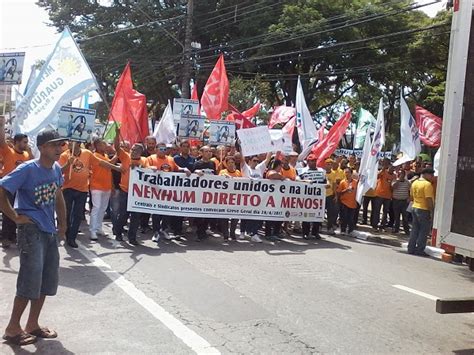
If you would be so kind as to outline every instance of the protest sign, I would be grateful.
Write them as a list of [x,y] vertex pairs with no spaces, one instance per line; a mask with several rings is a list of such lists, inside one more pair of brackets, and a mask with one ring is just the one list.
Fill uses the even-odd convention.
[[297,221],[320,222],[324,220],[325,204],[325,185],[291,181],[261,180],[242,178],[229,178],[211,175],[198,176],[194,174],[188,177],[184,174],[170,173],[148,169],[134,168],[130,172],[128,203],[128,211],[165,215],[214,218],[226,218],[283,221]]
[[190,99],[174,98],[173,103],[173,119],[176,124],[180,123],[182,115],[199,115],[199,101],[197,100]]
[[275,148],[273,143],[267,126],[259,126],[254,128],[242,129],[238,130],[237,132],[240,142],[242,153],[244,157],[275,151]]
[[[102,137],[104,136],[107,129],[108,129],[110,125],[99,123],[96,122],[94,125],[94,130],[93,134],[98,137]],[[113,122],[110,123],[113,124]]]
[[85,142],[90,140],[94,131],[95,119],[96,111],[92,109],[86,109],[64,106],[59,110],[58,132],[62,137],[66,137],[72,140],[81,141]]
[[213,144],[217,145],[224,144],[233,144],[235,140],[235,125],[233,122],[223,121],[211,121],[209,129],[209,144]]
[[21,84],[25,54],[25,52],[17,52],[13,53],[0,53],[0,84],[12,85],[16,85]]
[[293,147],[291,137],[287,133],[280,129],[271,129],[269,130],[274,149],[273,147],[274,151],[279,151],[283,153],[284,154],[289,154],[293,151]]
[[178,133],[180,138],[193,138],[202,140],[204,129],[205,120],[204,117],[197,115],[182,115],[179,125],[179,129]]
[[[359,149],[352,150],[350,149],[337,149],[334,153],[338,156],[344,155],[345,156],[349,156],[353,154],[358,158],[362,158],[363,150]],[[392,153],[391,151],[388,151],[384,152],[380,152],[378,155],[378,159],[381,159],[386,158],[391,159],[392,157]]]

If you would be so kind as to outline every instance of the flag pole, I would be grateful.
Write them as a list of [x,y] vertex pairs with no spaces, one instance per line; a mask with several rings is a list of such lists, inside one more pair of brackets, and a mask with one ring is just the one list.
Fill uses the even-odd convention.
[[[118,122],[119,123],[115,118],[108,102],[100,86],[99,85],[96,91],[98,92],[99,96],[102,100],[106,106],[107,109],[109,113],[112,117],[113,122],[118,126]],[[121,132],[119,132],[119,137],[122,142],[124,142],[124,140],[121,134]],[[102,135],[102,140],[105,135],[105,130]]]
[[9,85],[5,84],[4,85],[4,90],[3,105],[2,112],[3,110],[2,115],[4,116],[6,112],[6,107],[7,97],[8,89]]
[[[72,175],[72,171],[73,165],[72,163],[69,167],[68,175],[68,179],[70,180]],[[76,141],[73,141],[71,152],[71,154],[74,158],[74,153],[76,145]]]

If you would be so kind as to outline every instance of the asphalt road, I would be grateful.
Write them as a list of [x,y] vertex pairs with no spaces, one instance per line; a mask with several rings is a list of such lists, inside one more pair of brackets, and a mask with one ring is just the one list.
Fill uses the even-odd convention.
[[[474,314],[440,315],[435,313],[435,299],[441,297],[474,296],[474,274],[465,267],[406,254],[398,248],[364,242],[350,238],[328,237],[321,241],[308,241],[295,237],[274,243],[253,244],[247,241],[223,242],[222,238],[212,237],[201,244],[193,241],[173,242],[161,241],[158,249],[149,234],[141,238],[142,246],[134,247],[105,238],[90,243],[85,235],[80,236],[81,248],[77,250],[61,248],[62,257],[59,294],[55,297],[48,298],[41,321],[59,332],[57,340],[43,340],[20,349],[0,342],[0,353],[82,354],[87,353],[224,353],[331,353],[354,354],[381,353],[474,354]],[[14,294],[18,261],[16,247],[5,252],[1,251],[0,278],[0,326],[4,327],[8,320]]]

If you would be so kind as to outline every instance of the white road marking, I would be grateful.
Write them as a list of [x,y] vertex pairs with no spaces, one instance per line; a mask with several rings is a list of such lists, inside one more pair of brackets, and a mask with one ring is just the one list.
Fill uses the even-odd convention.
[[120,288],[133,299],[164,325],[173,332],[174,335],[182,341],[197,354],[220,354],[219,350],[211,346],[211,344],[181,322],[153,300],[147,296],[132,283],[120,274],[112,269],[113,268],[95,254],[87,249],[81,244],[78,250],[95,266],[101,270],[104,274],[112,280],[114,284]]
[[428,294],[411,288],[401,285],[391,285],[394,287],[398,289],[403,290],[416,295],[435,301],[439,299],[439,297]]

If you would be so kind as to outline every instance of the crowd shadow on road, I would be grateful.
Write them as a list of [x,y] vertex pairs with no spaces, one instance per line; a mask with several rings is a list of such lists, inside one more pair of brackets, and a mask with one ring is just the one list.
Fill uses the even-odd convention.
[[[36,343],[27,346],[21,347],[16,345],[12,345],[5,342],[3,343],[3,347],[9,347],[11,352],[11,353],[19,355],[38,354],[44,354],[67,355],[71,355],[75,353],[67,350],[59,340],[55,339],[39,339]],[[4,351],[0,349],[0,353]]]
[[473,355],[474,353],[474,348],[470,348],[472,349],[465,349],[457,350],[453,350],[453,354],[458,355]]
[[[196,242],[192,236],[180,241],[172,240],[161,240],[158,246],[150,240],[151,236],[146,235],[141,238],[140,245],[133,246],[126,242],[118,242],[110,237],[102,237],[96,242],[91,241],[87,234],[81,234],[78,239],[81,246],[98,257],[103,258],[109,255],[120,255],[132,259],[133,263],[125,270],[120,271],[120,275],[125,275],[139,263],[146,256],[159,256],[163,254],[184,253],[208,250],[227,253],[240,252],[250,252],[263,251],[271,256],[277,256],[305,254],[308,250],[325,249],[351,250],[351,247],[340,243],[336,237],[328,237],[321,240],[305,240],[301,237],[293,236],[273,242],[253,243],[247,240],[225,241],[222,237],[215,235],[201,242]],[[97,295],[110,285],[113,281],[109,276],[87,257],[81,249],[75,249],[65,246],[66,255],[63,259],[69,262],[66,266],[61,262],[59,279],[60,286],[76,290],[91,295]]]
[[97,254],[100,258],[111,254],[124,253],[128,253],[129,257],[137,261],[140,255],[146,255],[150,256],[171,253],[182,253],[207,250],[211,251],[231,253],[236,252],[247,252],[264,251],[271,255],[298,254],[304,254],[307,250],[314,249],[335,249],[348,250],[352,247],[339,243],[335,237],[328,237],[320,240],[312,239],[306,240],[301,237],[295,236],[288,237],[271,242],[266,240],[262,243],[256,243],[249,240],[237,240],[227,241],[218,234],[214,233],[201,242],[197,242],[193,236],[187,235],[185,238],[169,240],[161,239],[158,244],[151,241],[151,235],[146,235],[139,237],[140,245],[136,246],[132,246],[126,242],[117,242],[110,237],[101,238],[96,242],[92,242],[85,237],[83,240],[84,245],[90,248],[94,248],[94,244],[99,244],[101,248],[109,250],[106,252],[101,252]]

